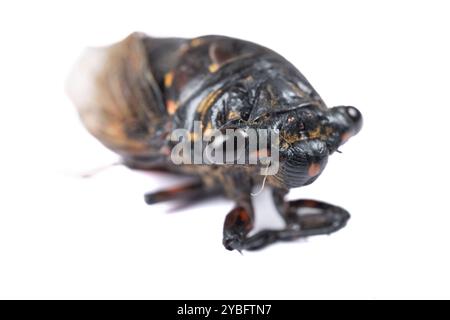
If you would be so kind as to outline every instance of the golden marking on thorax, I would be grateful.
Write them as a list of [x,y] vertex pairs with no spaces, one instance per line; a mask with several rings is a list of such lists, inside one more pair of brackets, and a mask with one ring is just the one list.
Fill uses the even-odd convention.
[[167,112],[171,115],[175,113],[178,107],[176,102],[172,100],[168,100],[166,104]]
[[215,91],[211,91],[200,103],[197,109],[197,113],[199,113],[201,118],[202,119],[203,119],[206,113],[213,104],[218,95],[221,93],[221,90],[217,90]]
[[309,132],[308,137],[311,139],[315,139],[320,137],[321,133],[321,129],[319,126],[313,131]]
[[235,111],[230,111],[227,116],[228,116],[228,119],[235,119],[239,118],[239,113],[238,113]]
[[283,141],[289,144],[292,144],[301,140],[302,139],[300,135],[294,134],[284,134],[286,135],[282,135],[281,137]]
[[205,42],[204,41],[203,39],[195,38],[197,39],[192,39],[190,43],[191,46],[193,47],[197,47],[201,45],[201,44]]
[[164,86],[167,88],[171,87],[173,82],[173,72],[168,72],[164,77]]
[[219,69],[219,65],[216,63],[212,63],[208,68],[209,72],[214,73]]

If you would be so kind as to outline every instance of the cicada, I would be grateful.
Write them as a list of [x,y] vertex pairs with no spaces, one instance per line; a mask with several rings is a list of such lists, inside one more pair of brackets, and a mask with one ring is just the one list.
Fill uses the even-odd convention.
[[[362,114],[353,106],[328,107],[304,76],[288,61],[276,52],[255,43],[223,36],[204,36],[193,39],[175,38],[154,38],[141,33],[133,33],[123,40],[108,47],[88,49],[76,67],[73,77],[79,80],[69,91],[87,130],[107,147],[117,153],[126,167],[144,170],[162,170],[195,178],[192,183],[144,195],[148,204],[177,199],[198,199],[220,194],[234,200],[235,206],[226,216],[223,231],[223,244],[227,250],[255,250],[279,241],[287,241],[314,235],[329,234],[345,226],[350,216],[343,208],[314,200],[285,201],[289,189],[307,185],[315,181],[323,171],[330,155],[351,137],[358,133],[362,125]],[[205,137],[210,137],[212,132],[224,133],[228,130],[239,133],[231,139],[243,138],[243,151],[262,156],[253,164],[245,157],[240,163],[235,156],[229,161],[191,161],[195,156],[195,145],[204,150]],[[271,187],[274,204],[285,223],[285,228],[262,230],[252,234],[255,218],[252,191],[263,183]],[[258,145],[252,149],[247,146],[251,131],[275,133],[265,148]],[[212,144],[218,154],[226,149],[229,141],[225,133],[225,138],[216,135]],[[174,160],[174,149],[182,139],[190,154]],[[181,140],[173,139],[174,133],[181,130],[186,133]],[[276,170],[268,174],[263,172],[276,162]]]

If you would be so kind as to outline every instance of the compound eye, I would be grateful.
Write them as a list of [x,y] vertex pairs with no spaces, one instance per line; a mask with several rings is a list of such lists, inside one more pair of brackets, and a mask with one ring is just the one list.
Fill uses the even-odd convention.
[[361,114],[358,109],[354,108],[356,107],[348,106],[350,107],[346,107],[346,112],[349,117],[355,122],[358,122],[360,119],[361,118]]
[[354,107],[350,106],[345,107],[345,109],[347,116],[351,119],[352,123],[351,126],[353,133],[352,132],[353,135],[357,133],[361,129],[363,120],[362,115],[359,110]]

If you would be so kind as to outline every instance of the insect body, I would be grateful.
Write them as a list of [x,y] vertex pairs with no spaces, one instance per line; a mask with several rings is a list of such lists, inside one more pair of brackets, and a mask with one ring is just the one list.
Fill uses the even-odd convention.
[[[312,183],[322,172],[331,154],[361,129],[362,117],[357,108],[344,106],[329,109],[303,75],[290,63],[274,51],[250,42],[221,36],[207,36],[193,39],[166,38],[161,40],[135,32],[119,43],[106,48],[92,49],[80,61],[80,66],[88,67],[92,72],[75,71],[73,78],[88,89],[84,94],[76,94],[80,84],[73,84],[70,93],[88,130],[106,146],[119,154],[124,164],[132,168],[151,170],[157,168],[197,177],[198,181],[190,185],[145,195],[148,204],[179,198],[190,199],[216,194],[224,194],[236,202],[236,206],[225,218],[223,244],[229,250],[248,250],[257,249],[277,241],[284,241],[312,235],[328,234],[344,227],[350,215],[342,208],[313,200],[284,201],[289,189]],[[195,164],[175,165],[170,156],[175,143],[170,138],[173,131],[181,128],[189,131],[191,143],[199,139],[194,133],[194,123],[199,123],[202,131],[234,129],[268,129],[278,133],[279,169],[277,173],[266,177],[256,174],[260,166]],[[254,186],[261,183],[263,179],[272,187],[274,201],[287,226],[281,230],[263,230],[249,237],[253,226],[254,216],[251,193]],[[306,214],[313,208],[315,213]]]

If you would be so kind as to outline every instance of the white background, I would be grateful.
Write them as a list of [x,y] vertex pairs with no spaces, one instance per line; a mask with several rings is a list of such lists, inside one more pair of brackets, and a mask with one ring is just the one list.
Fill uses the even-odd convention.
[[[0,126],[1,148],[0,187],[0,298],[385,298],[450,298],[450,220],[448,188],[450,99],[450,7],[446,1],[210,1],[190,1],[103,2],[17,1],[0,4]],[[172,214],[170,203],[149,207],[143,201],[144,192],[178,184],[179,178],[160,174],[144,174],[116,166],[90,179],[79,179],[77,173],[114,162],[116,157],[85,132],[71,103],[64,93],[64,83],[72,64],[85,46],[106,44],[117,41],[136,29],[154,36],[194,37],[207,34],[222,34],[250,40],[273,48],[294,63],[310,81],[329,106],[345,104],[358,106],[366,121],[359,135],[342,148],[343,154],[334,154],[321,178],[312,185],[292,192],[292,198],[310,197],[341,205],[353,213],[349,226],[336,234],[293,243],[276,245],[260,252],[228,252],[221,245],[223,220],[233,203],[219,198]],[[277,217],[265,193],[256,198],[259,226],[269,226]]]

